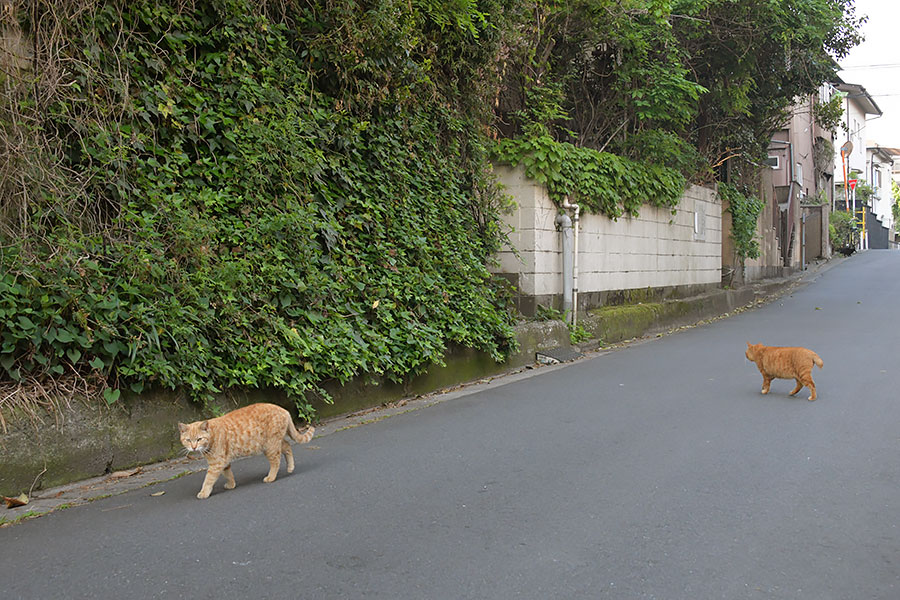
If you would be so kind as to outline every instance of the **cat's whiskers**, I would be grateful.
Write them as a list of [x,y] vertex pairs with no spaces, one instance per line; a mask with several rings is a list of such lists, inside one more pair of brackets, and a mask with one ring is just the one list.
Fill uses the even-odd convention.
[[185,446],[182,448],[181,455],[187,458],[194,458],[193,454],[197,454],[200,457],[207,457],[209,454],[209,447],[202,447],[194,449]]

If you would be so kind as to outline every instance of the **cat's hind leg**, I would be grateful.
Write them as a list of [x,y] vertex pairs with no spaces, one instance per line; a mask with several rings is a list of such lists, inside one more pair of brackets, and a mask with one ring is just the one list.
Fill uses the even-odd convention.
[[269,462],[270,466],[269,472],[263,480],[266,484],[275,481],[280,466],[281,454],[281,448],[280,444],[273,444],[265,449],[265,455]]
[[797,388],[794,393],[798,392],[802,386],[806,386],[810,391],[809,401],[815,401],[817,396],[815,384],[811,376],[812,366],[811,367],[799,371],[797,379]]
[[796,380],[796,387],[788,395],[792,396],[798,393],[804,386],[803,382],[798,378]]
[[812,375],[807,375],[803,381],[804,385],[809,388],[810,392],[810,396],[808,398],[809,401],[815,401],[817,397],[816,388],[815,384],[811,376]]
[[223,469],[223,474],[226,480],[225,489],[231,490],[235,488],[236,484],[230,464]]
[[282,446],[281,453],[285,456],[287,467],[287,472],[291,474],[294,470],[295,465],[291,447],[289,443],[285,440],[282,440]]

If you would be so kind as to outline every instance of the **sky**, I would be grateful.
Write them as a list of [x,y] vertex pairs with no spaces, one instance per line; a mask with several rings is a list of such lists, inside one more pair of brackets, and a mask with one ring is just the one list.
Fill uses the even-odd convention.
[[856,0],[856,15],[868,15],[869,19],[861,28],[866,40],[849,52],[848,56],[838,62],[842,68],[839,75],[845,82],[862,85],[875,101],[884,114],[879,118],[867,120],[866,137],[882,146],[900,147],[900,45],[897,38],[900,31],[900,0]]

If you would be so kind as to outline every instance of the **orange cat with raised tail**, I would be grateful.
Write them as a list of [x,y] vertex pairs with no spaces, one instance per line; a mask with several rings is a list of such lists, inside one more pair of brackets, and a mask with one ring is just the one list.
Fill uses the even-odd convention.
[[747,342],[746,358],[756,364],[763,378],[762,394],[768,394],[770,387],[771,381],[776,378],[796,380],[796,386],[790,395],[798,393],[804,386],[808,387],[811,393],[808,400],[813,401],[817,399],[816,387],[811,375],[813,365],[823,368],[823,361],[814,351],[800,347],[772,347]]
[[236,486],[230,463],[236,458],[264,453],[269,462],[271,468],[263,481],[269,483],[276,479],[282,453],[286,459],[288,474],[294,471],[294,461],[291,447],[287,440],[288,436],[298,443],[307,443],[312,439],[315,429],[310,425],[301,434],[295,427],[287,410],[270,403],[257,403],[235,410],[220,417],[188,424],[179,423],[180,439],[188,453],[197,452],[207,458],[208,468],[201,490],[196,497],[203,499],[209,496],[218,477],[223,474],[226,480],[225,489],[232,489]]

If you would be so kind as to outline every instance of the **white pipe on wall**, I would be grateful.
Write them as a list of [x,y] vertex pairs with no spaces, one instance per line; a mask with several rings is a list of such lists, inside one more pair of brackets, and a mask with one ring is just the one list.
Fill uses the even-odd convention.
[[572,295],[573,286],[572,281],[573,269],[572,265],[573,253],[573,241],[572,222],[568,214],[562,213],[557,216],[555,222],[560,228],[562,235],[562,268],[563,290],[563,313],[568,314],[572,309],[573,304]]
[[567,195],[562,206],[565,209],[574,211],[573,216],[574,241],[572,253],[572,282],[571,286],[572,294],[572,302],[571,323],[574,328],[577,324],[578,297],[578,243],[580,215],[580,205],[576,203],[570,203]]

